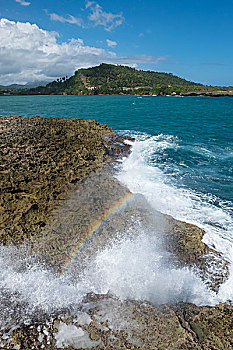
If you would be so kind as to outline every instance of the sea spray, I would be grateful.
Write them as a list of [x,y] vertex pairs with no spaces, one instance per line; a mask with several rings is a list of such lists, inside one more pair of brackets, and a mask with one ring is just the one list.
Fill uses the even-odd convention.
[[111,293],[122,299],[145,300],[155,304],[172,303],[176,303],[180,301],[187,302],[192,302],[199,305],[204,304],[214,304],[217,300],[215,293],[209,291],[197,275],[188,268],[177,269],[169,263],[169,254],[161,248],[159,241],[155,235],[142,230],[136,237],[122,237],[118,240],[111,242],[110,246],[99,252],[95,258],[84,272],[83,277],[83,281],[87,288],[94,288],[93,292],[102,294]]
[[[203,240],[207,245],[217,251],[232,265],[233,263],[233,222],[231,214],[232,209],[231,204],[226,201],[218,200],[216,206],[216,199],[213,195],[197,192],[182,185],[182,173],[177,164],[169,166],[169,161],[165,158],[161,166],[161,158],[166,157],[168,150],[179,149],[179,143],[177,138],[170,135],[162,135],[153,136],[143,133],[138,133],[130,132],[130,135],[136,137],[136,143],[131,143],[132,147],[131,155],[127,158],[123,159],[121,169],[116,177],[133,192],[137,192],[143,194],[147,199],[153,208],[166,214],[172,215],[176,219],[192,223],[205,230],[205,234]],[[233,299],[233,287],[232,266],[230,269],[231,273],[227,282],[221,286],[220,300],[224,301]],[[180,171],[179,181],[175,180]],[[186,176],[184,171],[183,176]]]
[[[22,258],[21,249],[10,246],[11,247],[0,247],[0,298],[1,302],[0,307],[0,328],[6,328],[45,319],[63,309],[71,309],[81,301],[82,297],[77,285],[71,285],[68,276],[55,274],[42,264],[37,263],[33,258],[29,260],[28,255]],[[22,252],[26,252],[23,247]]]
[[0,273],[0,293],[1,303],[0,307],[1,321],[1,327],[6,328],[45,319],[49,317],[58,315],[63,312],[74,312],[80,307],[82,300],[88,293],[105,294],[110,293],[122,299],[146,300],[154,304],[169,303],[175,303],[181,301],[212,305],[220,301],[213,292],[211,292],[194,272],[187,268],[179,269],[169,265],[169,254],[162,250],[156,236],[150,232],[143,231],[141,226],[140,231],[135,237],[121,236],[111,242],[102,250],[93,255],[83,271],[76,268],[71,268],[64,274],[56,274],[37,263],[24,264],[24,268],[19,270],[15,260],[11,261],[9,251],[16,248],[9,247],[1,248]]

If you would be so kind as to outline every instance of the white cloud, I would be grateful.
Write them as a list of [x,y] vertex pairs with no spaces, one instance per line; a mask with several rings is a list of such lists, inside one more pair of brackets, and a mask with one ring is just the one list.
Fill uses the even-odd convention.
[[121,57],[116,59],[116,62],[122,64],[124,64],[132,66],[132,62],[137,65],[140,64],[157,64],[161,61],[163,61],[167,60],[168,57],[166,56],[159,56],[155,57],[146,55],[131,55],[127,57]]
[[0,84],[4,85],[14,83],[25,83],[30,81],[45,80],[53,80],[58,77],[66,75],[72,75],[76,69],[82,68],[86,68],[97,65],[103,62],[107,63],[127,65],[135,67],[140,63],[156,63],[165,58],[161,57],[154,58],[150,56],[142,55],[129,56],[124,58],[118,57],[115,53],[100,48],[84,45],[83,39],[72,39],[66,42],[58,43],[57,38],[59,33],[44,30],[40,28],[35,24],[10,21],[3,18],[0,21]]
[[116,14],[114,14],[110,12],[105,12],[101,6],[97,3],[94,1],[90,1],[86,0],[86,8],[90,10],[92,12],[91,13],[88,18],[94,25],[95,26],[103,26],[106,31],[110,31],[114,29],[122,24],[124,20],[123,14],[122,13]]
[[113,47],[117,46],[117,42],[107,39],[106,41],[108,46],[109,47]]
[[[91,25],[92,26],[103,26],[106,31],[110,31],[114,29],[122,24],[124,20],[122,13],[116,14],[109,12],[105,12],[101,6],[94,1],[85,0],[85,5],[86,8],[90,13],[88,17],[89,23],[85,23],[85,26]],[[49,13],[46,9],[45,11],[52,21],[58,21],[62,23],[66,23],[75,24],[79,26],[84,27],[84,22],[82,18],[71,15],[70,14],[66,16],[60,15],[56,13]],[[15,0],[22,2],[24,0]]]
[[10,21],[6,19],[0,19],[0,84],[16,82],[22,83],[37,80],[52,80],[63,75],[71,75],[77,69],[83,67],[88,67],[99,64],[105,60],[111,59],[112,55],[105,50],[95,47],[85,46],[82,39],[75,39],[59,44],[57,41],[58,33],[46,31],[34,24],[17,22]]
[[19,3],[23,6],[28,6],[32,3],[28,2],[27,2],[23,0],[17,0],[15,1]]
[[58,21],[62,23],[66,23],[66,22],[71,24],[75,24],[81,27],[83,27],[83,20],[81,18],[72,16],[73,15],[67,15],[67,17],[62,16],[55,13],[48,13],[48,12],[46,9],[45,11],[52,21]]

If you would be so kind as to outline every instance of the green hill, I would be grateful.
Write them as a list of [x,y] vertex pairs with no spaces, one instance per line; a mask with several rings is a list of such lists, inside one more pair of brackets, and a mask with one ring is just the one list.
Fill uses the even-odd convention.
[[169,73],[139,70],[125,66],[119,66],[102,63],[98,66],[90,68],[77,70],[74,75],[69,78],[65,77],[60,78],[55,81],[49,83],[45,86],[40,86],[33,88],[26,88],[22,89],[9,87],[0,87],[0,95],[64,95],[97,95],[101,94],[105,95],[109,94],[112,95],[117,94],[166,95],[199,96],[199,95],[208,96],[233,96],[233,87],[208,86],[189,81]]
[[70,94],[74,95],[91,94],[111,94],[143,92],[146,93],[151,92],[166,88],[177,86],[181,87],[192,86],[201,86],[201,84],[194,83],[181,78],[170,73],[137,70],[126,66],[119,66],[102,63],[98,66],[90,68],[77,70],[73,76],[68,79],[65,77],[58,79],[46,85],[46,87],[39,87],[34,89],[30,89],[30,93],[51,94]]

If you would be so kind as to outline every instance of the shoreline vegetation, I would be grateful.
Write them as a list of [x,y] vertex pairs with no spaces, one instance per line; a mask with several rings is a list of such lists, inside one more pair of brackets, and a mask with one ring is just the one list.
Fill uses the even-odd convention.
[[16,85],[5,87],[0,85],[0,96],[51,95],[76,95],[80,96],[91,95],[137,95],[160,96],[209,96],[214,97],[233,96],[233,86],[225,87],[213,86],[209,86],[189,81],[169,73],[138,70],[125,66],[118,66],[102,63],[101,65],[90,68],[77,70],[74,75],[69,78],[66,76],[49,83],[44,86],[40,86],[33,88],[23,88],[22,85],[19,89]]
[[[129,190],[120,184],[113,176],[112,170],[117,164],[117,160],[129,154],[130,148],[126,141],[132,138],[115,134],[112,129],[93,120],[50,118],[23,118],[17,117],[0,117],[0,141],[1,163],[0,173],[1,185],[0,209],[1,223],[0,245],[15,244],[20,247],[22,243],[27,243],[28,248],[32,242],[31,252],[40,254],[42,260],[47,261],[48,266],[58,265],[58,272],[68,257],[73,256],[72,240],[81,245],[85,242],[96,218],[104,218],[106,211],[122,198],[129,194]],[[20,305],[15,304],[15,312],[22,311],[22,319],[26,318],[27,322],[12,327],[0,328],[0,344],[5,349],[41,349],[54,350],[59,348],[76,349],[113,349],[117,348],[132,349],[168,349],[172,350],[193,349],[231,350],[233,346],[233,307],[230,302],[212,306],[198,306],[188,303],[171,304],[155,306],[147,302],[130,300],[122,301],[109,294],[101,295],[89,293],[80,305],[78,310],[50,315],[37,310],[31,318],[23,313],[27,303]],[[162,226],[165,231],[162,241],[172,257],[171,263],[178,267],[196,266],[203,280],[212,278],[210,289],[217,291],[222,282],[226,280],[228,273],[227,265],[217,253],[209,249],[201,240],[204,232],[196,226],[181,222],[155,211],[150,206],[141,195],[136,195],[133,200],[122,207],[121,212],[114,213],[96,228],[97,234],[92,237],[92,243],[97,250],[106,245],[119,231],[126,232],[136,219],[160,232]],[[90,250],[87,245],[85,249],[85,257],[94,255],[96,250]],[[212,264],[218,265],[216,276],[212,275]],[[0,303],[9,307],[8,295]],[[12,316],[15,325],[14,312],[4,321],[9,322]]]

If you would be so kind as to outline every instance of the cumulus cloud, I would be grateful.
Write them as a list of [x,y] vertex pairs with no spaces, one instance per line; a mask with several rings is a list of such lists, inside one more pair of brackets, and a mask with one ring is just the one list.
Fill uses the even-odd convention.
[[15,1],[19,3],[23,6],[28,6],[32,3],[28,2],[27,2],[23,0],[17,0]]
[[122,24],[124,20],[123,14],[122,13],[116,14],[114,14],[110,12],[105,12],[101,6],[97,3],[95,1],[91,1],[87,0],[86,3],[86,8],[90,10],[91,12],[88,18],[92,22],[94,26],[103,26],[106,31],[110,31],[114,29]]
[[55,13],[49,13],[46,9],[45,11],[48,16],[49,16],[52,21],[58,21],[62,23],[66,23],[75,24],[81,27],[83,27],[83,20],[81,18],[70,15],[68,15],[65,17],[61,15],[59,15]]
[[107,63],[127,65],[135,67],[140,63],[156,63],[165,58],[161,57],[154,58],[150,56],[142,55],[136,55],[122,58],[117,56],[116,53],[99,48],[85,45],[82,39],[72,39],[66,42],[58,43],[58,33],[41,29],[35,24],[10,21],[4,18],[0,20],[0,84],[23,83],[40,80],[53,80],[58,77],[66,75],[72,75],[76,69],[82,68],[86,68],[97,65],[103,62]]
[[73,74],[74,70],[79,68],[92,66],[100,63],[104,60],[111,59],[112,55],[105,50],[95,47],[85,46],[82,39],[75,39],[59,44],[57,41],[58,33],[46,31],[34,24],[17,22],[10,21],[6,19],[0,19],[0,81],[2,84],[14,82],[19,82],[23,83],[28,81],[53,79],[60,76]]
[[117,46],[117,42],[107,39],[106,41],[108,46],[109,47],[113,47]]

